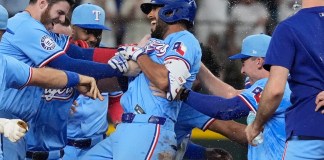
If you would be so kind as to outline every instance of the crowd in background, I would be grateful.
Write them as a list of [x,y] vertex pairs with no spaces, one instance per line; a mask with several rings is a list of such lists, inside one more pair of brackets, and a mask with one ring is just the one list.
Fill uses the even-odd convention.
[[[198,8],[195,24],[194,31],[201,43],[205,46],[202,60],[211,71],[225,81],[236,88],[242,88],[244,80],[239,69],[241,64],[239,62],[229,61],[227,57],[239,52],[243,38],[251,34],[264,33],[271,35],[275,27],[278,23],[294,13],[298,10],[298,6],[299,0],[196,0]],[[135,43],[141,39],[143,35],[147,34],[150,29],[149,21],[145,17],[146,15],[139,9],[139,5],[146,0],[76,0],[77,4],[88,2],[96,4],[105,9],[108,26],[112,27],[112,31],[107,31],[103,32],[103,42],[106,46],[113,47],[127,43]],[[0,0],[0,4],[4,6],[8,11],[10,16],[24,9],[30,0]]]

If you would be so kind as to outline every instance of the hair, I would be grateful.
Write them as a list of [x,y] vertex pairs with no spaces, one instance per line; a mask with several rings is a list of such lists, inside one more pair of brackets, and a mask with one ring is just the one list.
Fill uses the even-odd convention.
[[[52,5],[58,2],[63,1],[67,1],[70,5],[72,8],[75,3],[75,0],[47,0],[47,2],[51,5]],[[34,4],[39,0],[30,0],[29,4]]]

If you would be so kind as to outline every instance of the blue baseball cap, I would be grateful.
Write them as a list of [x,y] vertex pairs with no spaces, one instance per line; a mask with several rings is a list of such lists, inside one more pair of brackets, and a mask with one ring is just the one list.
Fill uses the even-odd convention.
[[77,26],[81,28],[94,29],[111,30],[111,29],[105,26],[105,11],[100,7],[96,5],[90,4],[92,3],[86,3],[88,4],[84,4],[80,5],[73,10],[71,21],[71,24]]
[[255,34],[257,35],[252,35],[247,37],[243,40],[242,45],[241,53],[236,54],[230,57],[228,58],[232,60],[238,59],[242,59],[252,57],[266,57],[266,54],[270,43],[271,37],[267,35],[263,34]]
[[1,5],[0,6],[0,30],[6,30],[7,28],[8,14],[7,10]]

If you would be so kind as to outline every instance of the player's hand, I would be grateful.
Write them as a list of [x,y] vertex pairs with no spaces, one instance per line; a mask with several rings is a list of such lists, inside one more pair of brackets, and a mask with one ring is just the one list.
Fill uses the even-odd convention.
[[166,91],[164,91],[158,88],[153,84],[150,82],[149,86],[152,91],[153,95],[164,98],[168,97],[167,96],[167,95]]
[[95,99],[97,98],[102,101],[104,99],[102,95],[101,95],[96,83],[95,79],[94,78],[82,75],[79,75],[80,79],[80,82],[77,88],[80,93],[93,99]]
[[75,100],[72,105],[70,111],[70,115],[72,115],[77,112],[76,106],[77,108],[78,106],[78,104],[76,100]]
[[321,110],[321,113],[324,114],[324,91],[320,92],[316,97],[316,98],[315,102],[316,106],[315,110],[316,112]]
[[108,63],[113,69],[117,69],[122,73],[123,73],[127,72],[129,67],[127,61],[127,60],[124,56],[120,54],[117,54],[109,60]]
[[117,49],[117,51],[116,55],[120,55],[124,57],[127,60],[132,60],[137,61],[138,57],[139,57],[144,54],[144,49],[140,47],[132,45],[128,46],[122,46]]
[[129,67],[128,71],[123,74],[124,76],[131,77],[135,77],[141,72],[141,68],[139,66],[135,61],[131,60],[130,60],[128,61],[127,62]]
[[24,136],[28,130],[28,126],[27,123],[26,123],[20,119],[11,119],[9,120],[5,120],[7,121],[3,124],[3,128],[4,136],[6,137],[12,142],[16,142]]
[[252,123],[251,124],[247,126],[245,130],[247,139],[249,144],[253,146],[257,146],[258,145],[251,142],[256,138],[254,137],[257,137],[259,135],[262,130],[262,127],[260,127],[260,128],[256,126],[254,122]]

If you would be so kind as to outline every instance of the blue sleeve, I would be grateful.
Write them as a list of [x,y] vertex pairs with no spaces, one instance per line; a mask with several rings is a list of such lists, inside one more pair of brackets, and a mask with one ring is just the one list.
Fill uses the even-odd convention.
[[229,99],[222,98],[217,96],[207,95],[202,94],[192,91],[190,91],[188,98],[183,102],[194,108],[200,112],[205,114],[211,117],[222,120],[229,120],[236,119],[247,116],[250,110],[244,102],[237,96],[233,98]]
[[117,69],[113,69],[112,67],[107,64],[98,63],[90,61],[84,60],[74,59],[70,57],[65,54],[64,54],[54,59],[47,65],[53,68],[75,72],[80,74],[85,75],[99,79],[108,78],[116,76],[122,76],[122,73]]
[[12,57],[8,56],[3,56],[4,60],[3,63],[6,63],[5,72],[4,76],[5,74],[6,84],[7,88],[14,88],[18,89],[23,87],[23,86],[27,85],[31,78],[31,71],[32,73],[31,67],[24,63],[19,61]]
[[79,46],[72,44],[70,44],[68,50],[67,48],[66,54],[70,57],[76,59],[80,59],[92,61],[93,59],[93,55],[94,49],[92,48],[87,48],[87,49],[79,47]]

